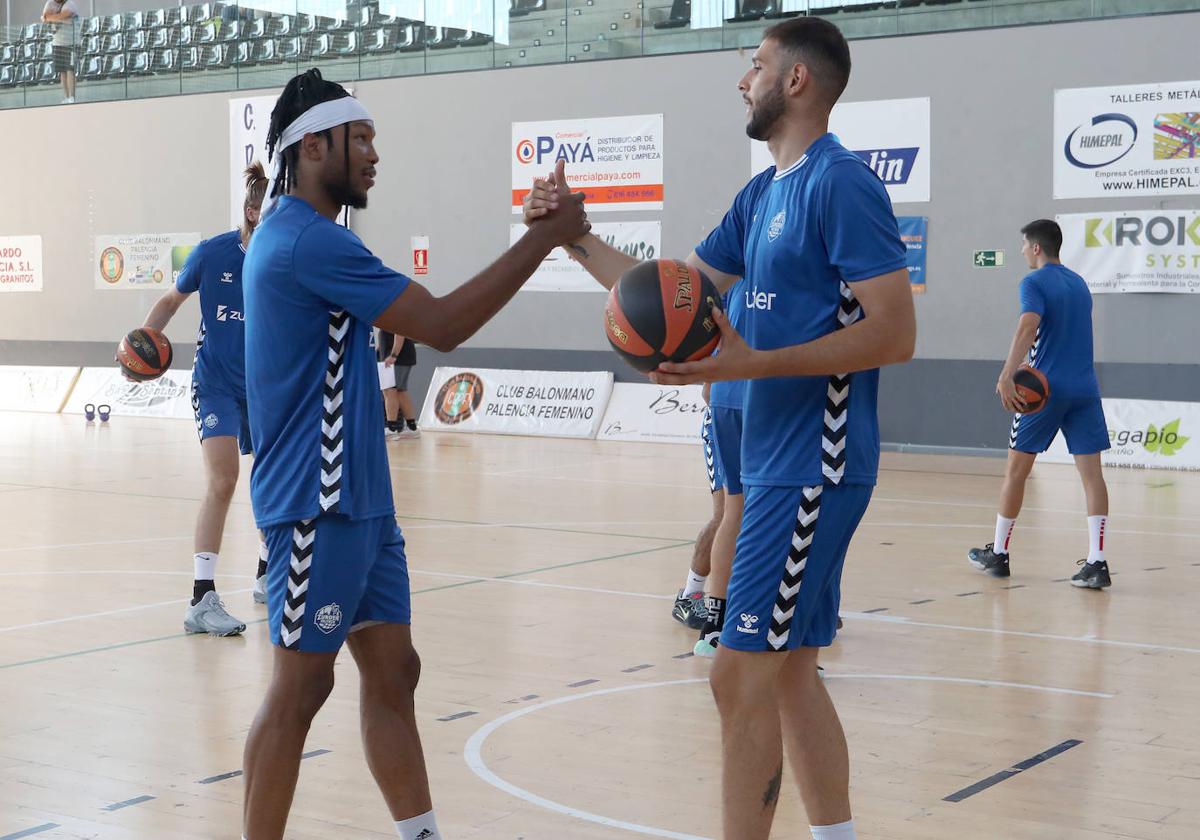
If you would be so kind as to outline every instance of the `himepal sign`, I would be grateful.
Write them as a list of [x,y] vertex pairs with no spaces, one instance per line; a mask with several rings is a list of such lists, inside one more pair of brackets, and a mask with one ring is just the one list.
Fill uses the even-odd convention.
[[[1200,470],[1200,403],[1117,399],[1104,399],[1103,403],[1111,447],[1102,456],[1103,465],[1176,470]],[[1049,462],[1069,463],[1073,460],[1060,433],[1043,458]]]
[[1056,90],[1054,97],[1054,140],[1053,151],[1054,195],[1055,199],[1196,194],[1200,189],[1200,81],[1190,81]]
[[598,440],[610,440],[698,444],[701,440],[700,434],[703,415],[706,407],[700,385],[677,386],[662,386],[638,383],[616,383],[598,434]]
[[1200,210],[1154,210],[1150,211],[1105,212],[1060,215],[1056,217],[1063,231],[1062,262],[1085,278],[1092,293],[1148,292],[1173,293],[1200,293]]

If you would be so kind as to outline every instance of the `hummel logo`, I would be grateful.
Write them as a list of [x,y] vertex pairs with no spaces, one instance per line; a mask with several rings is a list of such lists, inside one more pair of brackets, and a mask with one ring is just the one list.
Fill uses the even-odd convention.
[[227,283],[233,283],[233,276],[231,272],[223,272],[220,282]]

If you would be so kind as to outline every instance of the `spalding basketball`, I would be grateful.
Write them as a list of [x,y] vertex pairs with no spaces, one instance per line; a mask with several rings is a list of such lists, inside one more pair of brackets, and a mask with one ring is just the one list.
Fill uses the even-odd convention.
[[162,375],[170,366],[173,358],[173,349],[169,341],[161,331],[146,327],[133,330],[124,337],[119,346],[116,359],[128,378],[141,382],[155,379]]
[[1028,365],[1022,365],[1013,376],[1013,380],[1017,394],[1026,404],[1026,408],[1019,413],[1026,414],[1031,414],[1041,410],[1045,405],[1050,396],[1050,387],[1047,379],[1042,372]]
[[720,298],[713,283],[695,268],[678,260],[652,260],[639,263],[624,274],[610,291],[604,313],[605,332],[613,348],[632,366],[642,372],[650,372],[666,361],[679,362],[697,360],[712,354],[719,342],[720,334],[712,313]]

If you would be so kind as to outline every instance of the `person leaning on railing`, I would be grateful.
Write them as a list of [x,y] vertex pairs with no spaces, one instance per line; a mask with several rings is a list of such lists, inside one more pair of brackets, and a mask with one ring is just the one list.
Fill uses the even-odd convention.
[[75,49],[79,12],[74,0],[47,0],[41,18],[42,22],[54,25],[53,53],[55,69],[59,72],[64,92],[63,104],[67,104],[75,102]]

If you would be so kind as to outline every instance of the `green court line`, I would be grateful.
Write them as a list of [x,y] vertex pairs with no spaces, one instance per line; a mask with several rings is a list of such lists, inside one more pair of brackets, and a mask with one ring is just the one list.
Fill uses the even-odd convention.
[[[482,577],[451,584],[412,591],[412,595],[423,594],[485,583],[494,580],[502,580],[554,570],[610,560],[620,559],[668,550],[692,545],[694,541],[680,541],[673,544],[613,555],[592,558],[490,577]],[[144,645],[171,639],[186,638],[194,634],[178,633],[165,636],[115,644],[23,661],[0,664],[0,670],[49,662],[97,653]],[[264,618],[245,622],[248,627],[264,623],[269,619]]]

